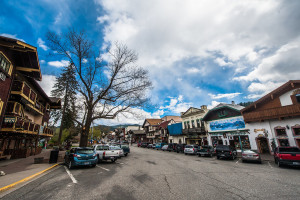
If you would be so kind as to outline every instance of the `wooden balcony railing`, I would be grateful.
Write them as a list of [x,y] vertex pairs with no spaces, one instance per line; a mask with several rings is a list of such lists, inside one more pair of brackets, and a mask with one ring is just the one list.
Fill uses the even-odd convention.
[[1,132],[16,132],[28,134],[37,134],[39,133],[40,125],[30,121],[27,119],[17,116],[13,116],[5,115],[4,118],[4,122],[3,120]]
[[12,85],[12,88],[11,93],[14,94],[18,94],[20,95],[28,101],[34,105],[36,100],[37,94],[23,81],[19,81],[15,80]]
[[183,129],[182,132],[184,134],[192,134],[205,135],[206,133],[205,128],[203,127],[196,127],[198,128],[193,128]]
[[243,113],[244,121],[247,122],[259,121],[263,120],[272,119],[276,119],[285,117],[300,116],[300,105],[288,105],[290,106],[285,106],[276,108],[268,109],[260,111],[254,111],[247,113]]

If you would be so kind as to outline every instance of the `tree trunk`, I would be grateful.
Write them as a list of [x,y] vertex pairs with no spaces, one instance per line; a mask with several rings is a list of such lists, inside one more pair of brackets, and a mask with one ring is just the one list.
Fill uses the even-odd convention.
[[80,147],[84,147],[88,146],[88,142],[89,132],[92,121],[92,116],[93,112],[92,109],[89,109],[87,115],[86,122],[82,130],[81,136],[80,139]]
[[58,144],[60,147],[61,143],[61,140],[64,122],[65,114],[67,103],[67,96],[68,86],[68,82],[66,86],[65,96],[62,115],[61,121],[61,125],[59,131]]

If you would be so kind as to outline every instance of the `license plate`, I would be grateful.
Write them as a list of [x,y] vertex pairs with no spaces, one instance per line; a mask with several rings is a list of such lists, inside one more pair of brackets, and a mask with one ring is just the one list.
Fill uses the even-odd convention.
[[253,155],[248,155],[248,157],[253,157]]
[[114,157],[110,157],[110,159],[114,159]]
[[221,156],[226,156],[223,154],[221,154]]
[[294,165],[300,165],[300,162],[293,162]]
[[89,165],[91,163],[89,162],[84,162],[85,165]]

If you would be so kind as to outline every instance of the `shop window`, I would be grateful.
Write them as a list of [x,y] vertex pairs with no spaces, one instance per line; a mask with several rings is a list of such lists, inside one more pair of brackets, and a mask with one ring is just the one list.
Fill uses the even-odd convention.
[[10,75],[11,75],[11,73],[12,69],[11,71],[12,66],[10,62],[1,51],[0,53],[0,68],[5,72]]
[[195,128],[195,124],[194,120],[191,121],[192,127],[193,128]]
[[276,135],[279,136],[287,136],[286,131],[286,129],[284,128],[275,128]]
[[199,129],[200,127],[200,119],[198,119],[196,120],[197,126]]
[[190,128],[190,122],[188,120],[187,123],[188,128]]
[[296,94],[295,97],[296,95],[296,99],[299,104],[300,102],[300,94]]
[[[234,145],[236,149],[241,149],[241,144],[244,151],[246,149],[251,149],[249,138],[248,136],[238,136],[234,136]],[[240,137],[240,139],[238,138]]]
[[220,110],[218,113],[219,118],[220,117],[224,117],[227,116],[228,112],[225,110]]
[[293,129],[293,132],[295,136],[300,136],[300,127],[296,127],[291,129]]
[[282,147],[286,147],[290,146],[289,143],[288,139],[278,139],[279,146]]

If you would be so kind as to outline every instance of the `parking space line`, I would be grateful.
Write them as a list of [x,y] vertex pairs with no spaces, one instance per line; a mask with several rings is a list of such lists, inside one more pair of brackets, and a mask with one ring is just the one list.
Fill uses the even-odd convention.
[[104,170],[109,171],[110,171],[110,170],[100,166],[96,165],[98,167]]
[[237,164],[238,163],[240,159],[238,159],[236,163]]
[[270,163],[268,160],[268,165],[272,168],[273,168]]
[[70,177],[73,183],[79,183],[77,181],[71,173],[67,168],[65,165],[64,167],[66,171]]

